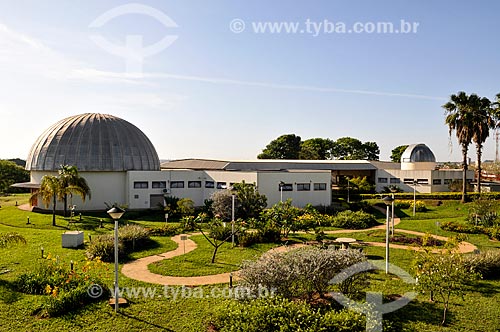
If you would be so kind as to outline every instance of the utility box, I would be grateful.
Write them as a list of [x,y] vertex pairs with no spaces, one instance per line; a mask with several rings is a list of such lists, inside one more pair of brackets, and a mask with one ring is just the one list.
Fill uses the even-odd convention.
[[62,234],[62,247],[65,248],[74,248],[78,247],[82,245],[84,241],[84,232],[82,231],[66,231],[66,232]]

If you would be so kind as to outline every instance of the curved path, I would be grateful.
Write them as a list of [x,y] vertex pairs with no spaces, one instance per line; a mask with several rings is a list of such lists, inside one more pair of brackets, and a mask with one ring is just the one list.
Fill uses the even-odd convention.
[[[149,272],[148,265],[161,260],[173,258],[195,250],[197,246],[195,242],[189,238],[185,241],[181,241],[181,235],[176,235],[171,239],[179,245],[175,250],[169,251],[161,254],[144,257],[123,265],[121,272],[127,277],[148,283],[164,285],[195,286],[212,284],[229,283],[230,273],[191,277],[183,277],[165,276]],[[365,232],[370,230],[385,229],[385,224],[366,229],[358,230],[343,230],[325,231],[326,234],[335,234],[361,232]],[[458,249],[462,253],[466,253],[474,251],[477,247],[470,243],[466,242],[461,242]],[[395,244],[390,244],[390,248],[401,249],[420,250],[419,247]],[[426,234],[420,232],[400,229],[396,232],[422,236]],[[270,250],[284,251],[294,247],[304,246],[302,244],[278,247]],[[361,242],[366,245],[385,247],[385,243],[377,242]],[[445,241],[449,239],[443,236],[431,235],[434,238]],[[394,218],[395,226],[400,222],[400,218]],[[436,249],[435,252],[440,252],[440,249]]]

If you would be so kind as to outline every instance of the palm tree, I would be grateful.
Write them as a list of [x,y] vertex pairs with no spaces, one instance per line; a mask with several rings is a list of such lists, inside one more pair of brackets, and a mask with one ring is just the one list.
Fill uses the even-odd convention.
[[30,200],[32,204],[38,196],[41,196],[43,203],[47,208],[51,202],[53,204],[52,211],[52,225],[56,227],[56,216],[55,218],[57,201],[61,193],[61,184],[58,177],[51,175],[45,175],[42,179],[40,185],[40,189],[31,196]]
[[59,171],[59,180],[61,184],[61,197],[64,203],[64,216],[67,217],[67,202],[68,194],[72,198],[73,194],[79,195],[84,202],[87,195],[90,199],[91,195],[90,188],[87,183],[85,179],[79,175],[78,170],[76,166],[61,165]]
[[455,131],[457,139],[462,148],[463,164],[462,203],[466,202],[467,188],[467,171],[468,167],[467,160],[468,147],[472,141],[474,134],[473,130],[474,124],[473,112],[471,110],[469,97],[465,92],[461,91],[457,95],[451,94],[449,102],[442,106],[445,110],[445,116],[446,114],[445,122],[449,128],[449,135],[451,136],[452,132]]
[[478,173],[477,182],[477,192],[481,193],[481,160],[483,144],[489,136],[490,130],[495,127],[494,113],[489,99],[485,97],[481,98],[474,94],[469,97],[470,106],[474,116],[473,133],[472,139],[476,145],[477,161],[477,169]]

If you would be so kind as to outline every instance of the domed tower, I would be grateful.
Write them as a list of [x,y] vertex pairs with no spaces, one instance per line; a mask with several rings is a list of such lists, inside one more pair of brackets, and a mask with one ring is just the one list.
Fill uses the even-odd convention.
[[413,144],[408,146],[401,156],[401,170],[431,170],[435,169],[436,165],[436,160],[434,155],[430,148],[423,144]]
[[126,197],[127,171],[160,171],[160,162],[156,151],[151,142],[143,132],[131,123],[112,115],[92,113],[87,113],[66,118],[54,124],[41,134],[32,147],[27,158],[26,169],[31,171],[31,183],[40,183],[42,177],[47,174],[56,175],[61,165],[71,165],[77,167],[81,176],[87,180],[92,192],[92,197],[90,201],[74,203],[79,209],[92,210],[98,210],[106,207],[105,203],[126,203]]

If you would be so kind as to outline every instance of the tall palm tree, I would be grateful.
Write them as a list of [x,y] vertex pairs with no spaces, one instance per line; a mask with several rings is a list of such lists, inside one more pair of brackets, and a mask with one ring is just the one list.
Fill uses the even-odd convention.
[[468,170],[467,158],[468,148],[472,140],[474,134],[473,130],[474,124],[473,112],[471,112],[469,97],[465,92],[461,91],[456,95],[452,94],[449,101],[444,105],[442,106],[445,110],[445,122],[449,128],[449,135],[451,136],[452,132],[455,131],[457,139],[462,148],[463,164],[463,172],[462,203],[466,202],[467,190],[467,168]]
[[30,200],[32,204],[36,200],[39,195],[47,208],[52,202],[52,225],[56,227],[56,216],[55,218],[57,200],[61,193],[61,184],[58,177],[51,175],[45,175],[42,179],[40,185],[40,189],[31,196]]
[[495,116],[489,99],[484,97],[481,98],[474,94],[471,94],[469,99],[470,106],[473,113],[474,120],[473,129],[473,135],[472,139],[476,145],[477,163],[477,169],[478,173],[477,180],[477,192],[481,193],[481,174],[482,170],[481,165],[481,161],[483,145],[486,140],[489,136],[490,130],[495,127]]
[[78,170],[76,166],[61,165],[59,171],[59,180],[61,184],[61,197],[64,203],[64,216],[67,217],[67,203],[68,195],[71,197],[75,194],[79,195],[84,202],[87,196],[91,199],[91,191],[89,186],[84,178],[80,176]]

